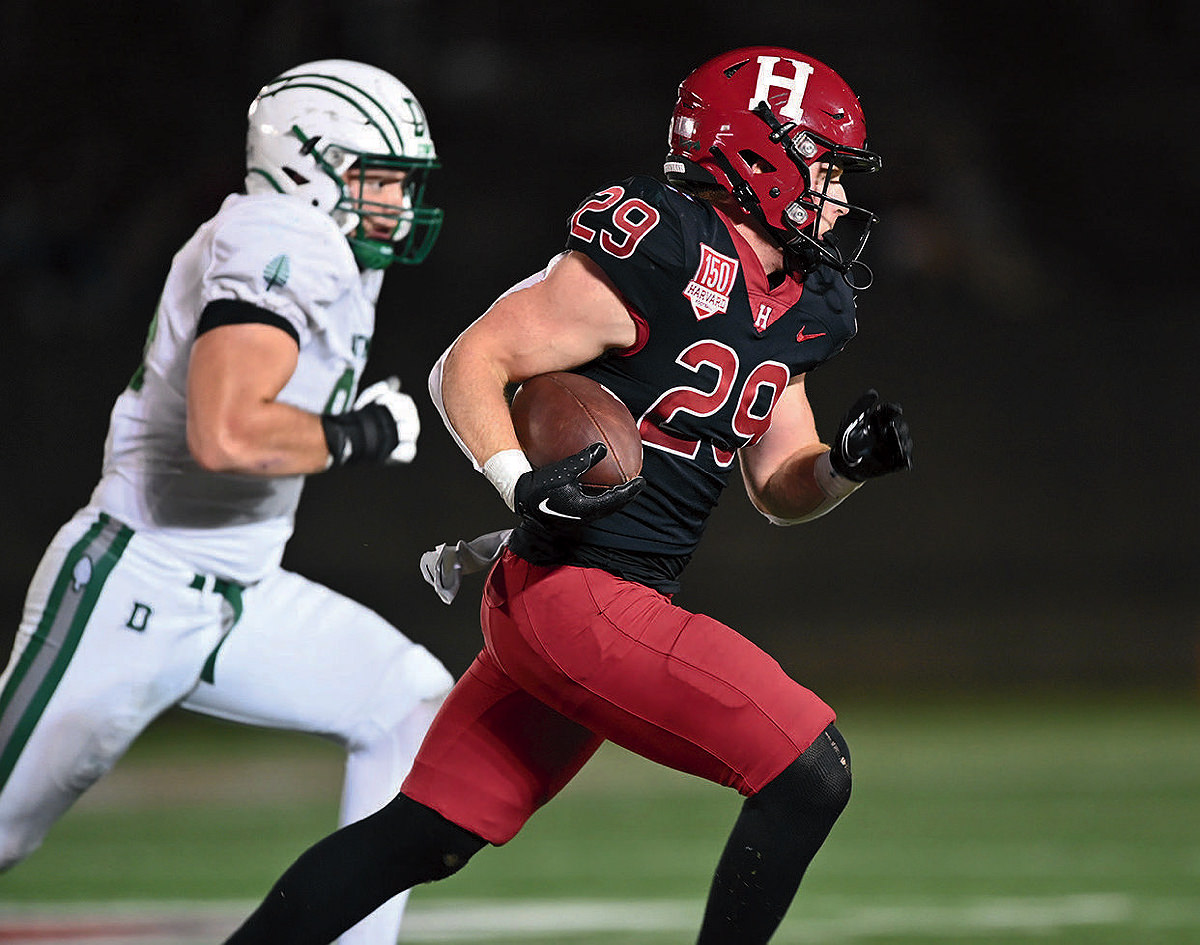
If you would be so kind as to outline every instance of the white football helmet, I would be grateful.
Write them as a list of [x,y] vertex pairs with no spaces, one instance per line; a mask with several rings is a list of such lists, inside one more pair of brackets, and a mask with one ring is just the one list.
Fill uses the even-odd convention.
[[[442,210],[422,205],[428,173],[440,165],[422,107],[408,87],[389,73],[367,64],[344,60],[322,60],[296,66],[264,86],[249,108],[245,189],[249,194],[279,192],[300,196],[333,217],[348,240],[361,267],[381,269],[396,261],[415,265],[426,258],[441,228]],[[347,170],[363,174],[373,167],[405,171],[403,207],[361,200],[345,182]],[[396,221],[390,239],[368,238],[364,225],[365,216]]]

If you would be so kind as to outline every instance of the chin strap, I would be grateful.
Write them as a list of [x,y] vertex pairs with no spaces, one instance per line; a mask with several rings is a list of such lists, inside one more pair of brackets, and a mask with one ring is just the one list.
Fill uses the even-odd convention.
[[724,153],[713,145],[709,150],[714,161],[733,185],[732,194],[742,208],[748,213],[769,233],[773,235],[784,251],[787,271],[799,273],[803,277],[815,268],[821,257],[815,246],[808,246],[809,240],[801,241],[802,234],[791,236],[769,222],[757,196],[746,180],[740,176]]
[[347,237],[356,261],[361,269],[382,270],[390,266],[396,260],[394,246],[390,243],[351,236]]
[[[823,252],[814,239],[797,230],[790,233],[770,224],[757,196],[749,184],[736,170],[725,154],[713,145],[710,150],[714,163],[718,165],[733,186],[732,194],[739,204],[769,233],[773,235],[785,252],[786,268],[802,278],[812,271],[823,261],[844,273],[848,267],[842,269],[840,256],[835,256],[833,251]],[[786,128],[776,121],[775,125],[781,129]]]
[[[874,279],[873,270],[864,262],[859,259],[854,259],[842,273],[843,279],[852,290],[857,291],[862,291],[872,286]],[[859,282],[854,281],[851,276],[855,269],[861,269],[865,277]]]

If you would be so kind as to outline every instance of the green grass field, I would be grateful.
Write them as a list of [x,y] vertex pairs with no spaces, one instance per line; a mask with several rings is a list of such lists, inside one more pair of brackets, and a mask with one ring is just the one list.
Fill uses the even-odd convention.
[[[1193,945],[1200,942],[1200,702],[1190,695],[1098,698],[937,699],[922,703],[836,699],[853,756],[856,789],[850,806],[816,861],[776,942],[890,945],[1048,942],[1064,945]],[[332,745],[172,714],[152,728],[113,772],[62,821],[39,852],[0,880],[0,942],[21,942],[19,916],[75,913],[79,903],[220,903],[225,910],[213,928],[226,928],[252,905],[297,853],[332,827],[341,756]],[[484,850],[462,874],[413,894],[405,942],[685,943],[693,941],[709,876],[739,802],[734,793],[651,765],[616,749],[607,749],[507,848]],[[209,931],[162,941],[217,941]]]

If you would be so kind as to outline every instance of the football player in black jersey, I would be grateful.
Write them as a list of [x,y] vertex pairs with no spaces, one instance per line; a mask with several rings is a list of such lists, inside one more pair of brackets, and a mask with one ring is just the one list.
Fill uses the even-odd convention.
[[[398,797],[377,815],[329,836],[299,859],[230,942],[323,943],[399,890],[453,873],[486,843],[503,844],[572,777],[606,738],[655,761],[733,787],[747,798],[716,871],[697,942],[751,945],[769,941],[850,793],[850,757],[829,705],[787,676],[774,660],[731,628],[672,603],[679,578],[737,461],[754,506],[776,525],[804,522],[827,512],[868,479],[911,466],[911,439],[900,409],[869,390],[847,413],[829,447],[821,443],[805,391],[805,374],[837,354],[856,331],[853,290],[870,283],[859,257],[874,216],[847,199],[845,178],[881,165],[866,145],[862,111],[854,93],[834,71],[810,56],[773,46],[733,50],[698,67],[681,85],[670,128],[666,183],[635,177],[593,191],[570,218],[567,248],[542,273],[514,287],[454,341],[431,375],[431,391],[454,438],[521,520],[485,584],[482,617],[485,647],[447,698]],[[597,494],[577,481],[604,453],[601,445],[534,471],[518,445],[506,404],[506,388],[538,373],[571,369],[600,381],[630,407],[645,445],[642,477]]]

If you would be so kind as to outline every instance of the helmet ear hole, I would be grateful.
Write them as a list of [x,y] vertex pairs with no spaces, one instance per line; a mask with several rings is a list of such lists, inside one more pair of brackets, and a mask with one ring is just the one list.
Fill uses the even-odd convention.
[[776,166],[756,152],[750,149],[743,149],[738,152],[746,165],[762,173],[773,173],[777,170]]

